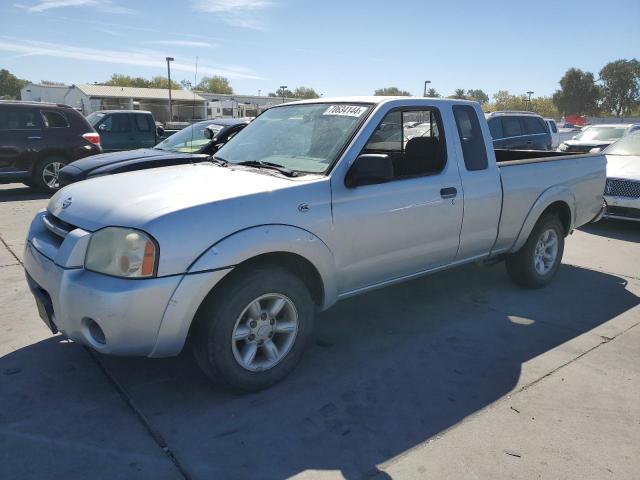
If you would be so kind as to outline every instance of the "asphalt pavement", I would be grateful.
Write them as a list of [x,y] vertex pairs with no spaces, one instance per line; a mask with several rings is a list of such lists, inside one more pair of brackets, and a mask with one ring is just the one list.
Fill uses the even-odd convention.
[[488,267],[470,265],[346,300],[317,317],[313,341],[297,370],[282,383],[264,392],[240,396],[210,383],[197,368],[188,350],[176,358],[160,359],[106,357],[50,333],[39,318],[20,264],[28,224],[36,211],[45,206],[48,199],[16,184],[0,188],[0,478],[184,479],[373,478],[503,478],[638,479],[640,467],[640,224],[606,221],[583,228],[567,239],[563,265],[551,287],[535,291],[518,288],[509,281],[502,263]]

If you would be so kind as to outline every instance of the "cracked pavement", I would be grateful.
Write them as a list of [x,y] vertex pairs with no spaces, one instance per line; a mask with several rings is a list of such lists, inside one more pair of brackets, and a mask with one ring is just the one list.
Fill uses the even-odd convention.
[[173,359],[122,358],[101,356],[48,331],[40,319],[25,282],[20,260],[29,221],[48,200],[18,185],[0,186],[0,435],[0,478],[187,478],[198,479],[349,478],[520,478],[633,479],[640,469],[640,225],[604,221],[577,231],[567,240],[562,268],[551,287],[534,291],[519,289],[509,282],[502,263],[488,268],[470,265],[346,300],[317,317],[314,339],[298,369],[280,385],[256,394],[239,396],[209,383],[197,369],[188,351]]

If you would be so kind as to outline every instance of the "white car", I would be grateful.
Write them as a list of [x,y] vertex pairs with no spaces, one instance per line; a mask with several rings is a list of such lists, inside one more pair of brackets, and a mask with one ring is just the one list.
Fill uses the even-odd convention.
[[557,149],[559,145],[560,141],[560,134],[556,123],[554,119],[545,118],[544,119],[548,126],[551,135],[552,143],[551,145],[553,150]]
[[640,221],[640,131],[621,139],[604,150],[607,160],[607,179],[605,189],[605,200],[607,204],[605,217],[635,221]]
[[558,150],[564,152],[579,153],[598,152],[603,150],[620,139],[637,131],[640,131],[640,124],[600,124],[586,127],[578,134],[571,139],[562,142],[559,146]]

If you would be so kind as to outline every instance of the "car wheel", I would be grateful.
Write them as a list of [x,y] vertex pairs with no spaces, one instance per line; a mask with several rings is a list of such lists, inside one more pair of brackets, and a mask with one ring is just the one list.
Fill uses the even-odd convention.
[[519,285],[531,288],[540,288],[549,284],[555,275],[561,262],[564,248],[564,229],[556,214],[546,214],[539,219],[523,247],[517,252],[508,256],[506,260],[507,270],[512,280]]
[[312,330],[314,311],[314,304],[308,289],[301,279],[286,269],[275,266],[261,266],[234,272],[221,288],[210,296],[201,307],[196,317],[192,334],[192,347],[197,363],[208,377],[215,381],[222,381],[234,388],[243,391],[256,391],[269,387],[287,376],[297,366]]
[[52,157],[43,160],[38,163],[34,169],[32,181],[34,186],[39,189],[46,192],[55,192],[60,188],[59,175],[59,171],[67,164],[62,158]]

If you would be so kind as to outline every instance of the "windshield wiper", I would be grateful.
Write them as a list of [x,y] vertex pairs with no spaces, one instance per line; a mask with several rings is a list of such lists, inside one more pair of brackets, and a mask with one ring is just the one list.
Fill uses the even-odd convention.
[[299,172],[292,170],[287,168],[282,165],[270,162],[251,160],[239,162],[236,164],[240,165],[258,168],[272,169],[278,171],[284,175],[291,177],[295,177],[299,175]]
[[211,160],[212,162],[224,167],[225,167],[228,165],[228,161],[221,157],[217,156],[211,156]]

